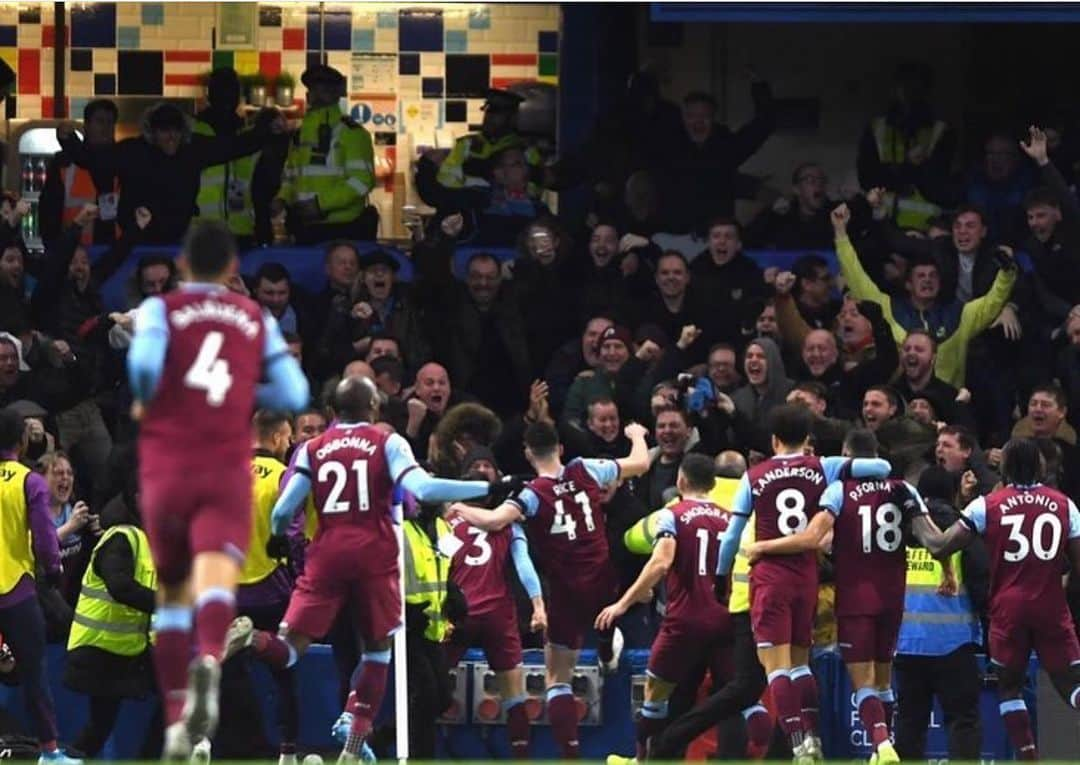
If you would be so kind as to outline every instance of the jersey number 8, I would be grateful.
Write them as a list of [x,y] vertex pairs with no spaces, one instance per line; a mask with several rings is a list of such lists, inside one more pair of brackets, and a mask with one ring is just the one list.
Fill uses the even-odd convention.
[[789,488],[779,492],[776,499],[776,508],[778,513],[777,524],[780,533],[785,536],[797,534],[805,530],[808,524],[808,518],[805,511],[806,503],[805,497],[799,490]]

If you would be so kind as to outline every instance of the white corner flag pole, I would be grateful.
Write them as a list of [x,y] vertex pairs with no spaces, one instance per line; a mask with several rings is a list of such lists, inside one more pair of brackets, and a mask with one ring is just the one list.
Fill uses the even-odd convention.
[[395,529],[398,545],[398,559],[401,626],[395,634],[393,647],[394,665],[394,673],[396,748],[398,765],[403,765],[409,760],[409,741],[406,633],[405,626],[405,567],[403,519],[403,511],[402,504],[395,504]]

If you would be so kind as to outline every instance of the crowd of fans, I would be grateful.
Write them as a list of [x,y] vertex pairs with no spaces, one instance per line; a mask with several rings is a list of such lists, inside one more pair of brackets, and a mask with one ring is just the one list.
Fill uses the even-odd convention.
[[[628,455],[622,424],[636,419],[651,431],[651,469],[613,492],[604,511],[624,587],[642,565],[620,543],[624,530],[672,497],[680,459],[691,451],[715,456],[726,467],[770,454],[765,415],[783,402],[800,402],[816,415],[815,449],[837,455],[846,432],[858,425],[873,430],[896,472],[922,487],[929,500],[958,507],[996,484],[1002,445],[1013,435],[1039,438],[1053,478],[1073,499],[1080,498],[1080,208],[1059,126],[996,130],[986,139],[984,161],[971,169],[957,168],[960,131],[934,116],[928,75],[917,66],[899,69],[889,111],[870,121],[852,156],[864,191],[846,200],[828,198],[825,170],[809,157],[791,172],[791,190],[744,226],[734,219],[734,200],[758,192],[739,168],[774,130],[768,86],[754,82],[755,117],[736,131],[717,124],[713,97],[694,92],[678,107],[662,99],[647,72],[632,79],[623,103],[599,120],[588,142],[545,164],[514,131],[515,99],[495,94],[461,173],[442,172],[437,155],[423,156],[416,167],[417,187],[437,212],[410,248],[414,279],[399,280],[400,261],[381,250],[360,254],[354,222],[370,227],[369,181],[353,185],[352,219],[336,213],[316,192],[296,193],[321,146],[321,165],[359,171],[364,158],[342,158],[338,133],[366,132],[341,113],[302,136],[269,112],[247,129],[235,115],[234,77],[219,74],[204,121],[215,124],[210,138],[169,105],[150,112],[142,136],[113,143],[116,108],[104,100],[87,106],[82,141],[66,126],[41,207],[45,252],[28,254],[18,232],[27,205],[9,193],[0,211],[0,405],[16,407],[25,420],[28,444],[22,458],[45,475],[66,571],[58,593],[46,593],[52,638],[61,640],[95,536],[110,524],[110,507],[137,507],[124,354],[139,301],[174,288],[179,274],[169,257],[142,257],[130,282],[127,310],[105,312],[100,286],[143,243],[175,242],[195,215],[212,218],[198,180],[206,169],[258,150],[248,181],[253,226],[237,236],[252,245],[286,235],[325,244],[325,287],[312,293],[294,282],[285,266],[270,262],[233,284],[275,316],[319,395],[294,424],[297,441],[326,429],[326,393],[342,375],[369,374],[386,398],[383,416],[440,475],[527,473],[520,436],[528,422],[555,421],[568,458]],[[90,171],[98,193],[120,195],[114,216],[89,201],[69,214],[62,174],[73,163]],[[550,214],[541,192],[580,184],[589,190],[592,206],[585,225]],[[836,251],[839,272],[820,254],[802,254],[784,268],[763,268],[747,250]],[[628,645],[648,646],[656,617],[643,605],[623,618]],[[469,258],[462,279],[452,271],[456,246],[515,246],[518,258],[507,263],[480,250]],[[323,72],[308,82],[313,110],[337,109],[336,78]],[[108,244],[107,253],[91,263],[88,245]]]

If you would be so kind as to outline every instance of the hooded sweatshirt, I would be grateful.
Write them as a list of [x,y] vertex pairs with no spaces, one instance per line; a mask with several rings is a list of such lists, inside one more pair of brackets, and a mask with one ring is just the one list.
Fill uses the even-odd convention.
[[756,338],[748,344],[747,348],[757,345],[764,352],[767,362],[766,386],[763,392],[759,392],[754,386],[747,384],[736,390],[732,396],[737,413],[762,426],[770,411],[778,405],[785,403],[787,395],[794,386],[794,381],[788,378],[779,348],[770,338]]

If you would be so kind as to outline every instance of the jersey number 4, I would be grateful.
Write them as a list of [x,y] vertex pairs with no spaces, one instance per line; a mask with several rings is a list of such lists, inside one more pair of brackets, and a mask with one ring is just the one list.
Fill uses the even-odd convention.
[[593,513],[587,493],[582,491],[573,496],[568,513],[563,499],[556,500],[554,504],[555,510],[555,515],[553,523],[548,532],[552,535],[565,534],[569,540],[576,540],[578,522],[574,517],[573,510],[575,506],[581,509],[586,530],[590,532],[595,530],[595,524],[593,518]]
[[[339,462],[326,462],[320,466],[317,475],[317,479],[320,484],[325,483],[328,479],[334,480],[321,511],[324,515],[348,512],[351,504],[348,498],[342,500],[342,495],[348,483],[348,474],[346,466]],[[368,466],[366,460],[354,460],[351,467],[356,478],[357,494],[356,501],[360,512],[369,511]]]
[[222,405],[233,382],[229,369],[228,361],[220,357],[225,335],[218,331],[211,331],[205,336],[194,361],[184,376],[184,384],[192,389],[205,391],[207,404],[217,408]]

